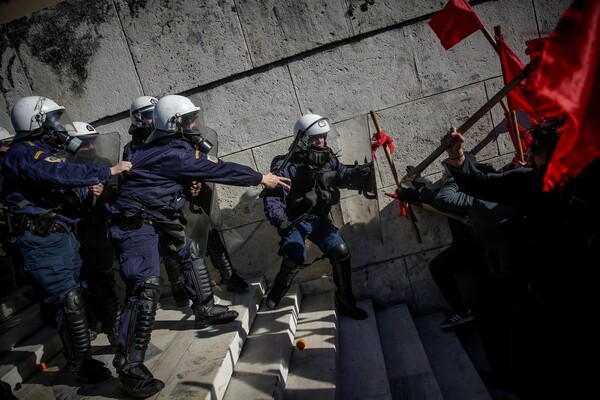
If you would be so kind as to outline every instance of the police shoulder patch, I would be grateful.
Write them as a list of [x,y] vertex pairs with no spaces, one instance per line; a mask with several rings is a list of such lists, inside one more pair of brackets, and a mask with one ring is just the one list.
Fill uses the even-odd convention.
[[48,156],[44,158],[44,161],[54,163],[58,162],[58,163],[62,162],[62,159],[59,158],[54,156]]

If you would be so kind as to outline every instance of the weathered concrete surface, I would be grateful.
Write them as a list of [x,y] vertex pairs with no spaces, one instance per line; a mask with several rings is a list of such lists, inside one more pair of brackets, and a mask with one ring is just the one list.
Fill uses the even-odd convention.
[[[377,111],[385,131],[395,140],[394,164],[402,176],[407,165],[416,165],[438,147],[441,136],[453,125],[459,126],[502,86],[498,57],[481,32],[476,32],[446,52],[427,22],[447,2],[442,0],[412,1],[379,0],[374,2],[330,0],[296,2],[217,0],[199,3],[185,0],[101,1],[68,0],[0,26],[0,126],[10,128],[9,107],[21,97],[40,93],[63,104],[74,119],[93,123],[100,132],[118,131],[123,145],[128,141],[129,105],[140,94],[184,93],[203,108],[205,123],[219,133],[219,156],[266,172],[274,155],[286,153],[292,139],[292,126],[301,113],[314,112],[330,118],[341,136],[331,142],[345,164],[370,158],[369,139],[374,130],[368,111]],[[342,191],[342,202],[331,213],[350,246],[353,259],[355,289],[361,296],[372,297],[376,305],[408,300],[413,310],[434,309],[445,305],[426,271],[428,260],[450,241],[445,218],[415,208],[423,244],[418,243],[408,221],[399,216],[396,202],[382,195],[396,186],[381,149],[376,164],[379,200],[369,203],[354,192]],[[218,186],[221,216],[216,219],[237,269],[248,277],[264,273],[268,281],[275,276],[281,259],[276,255],[278,239],[275,229],[265,221],[259,194],[261,189]],[[526,62],[525,41],[550,33],[570,0],[488,0],[473,6],[489,31],[501,24],[508,45]],[[502,108],[496,106],[467,132],[467,149],[475,150],[479,159],[499,166],[510,160],[515,152],[506,132]],[[320,261],[297,276],[301,281],[331,273],[329,262]],[[440,158],[422,174],[435,181],[441,173]],[[309,246],[310,259],[320,256],[319,250]],[[401,264],[403,273],[391,280]]]

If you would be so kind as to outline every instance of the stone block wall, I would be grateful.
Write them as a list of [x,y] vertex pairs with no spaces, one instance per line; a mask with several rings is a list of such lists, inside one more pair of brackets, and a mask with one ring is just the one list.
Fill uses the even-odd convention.
[[[66,107],[73,120],[90,122],[101,132],[120,132],[122,146],[128,141],[129,104],[140,95],[184,94],[203,109],[206,124],[219,133],[219,157],[267,172],[273,156],[284,153],[291,142],[293,124],[302,113],[312,112],[331,118],[340,136],[334,141],[344,163],[371,160],[370,135],[375,130],[368,112],[377,111],[385,132],[395,140],[394,163],[402,176],[407,165],[416,165],[434,150],[450,125],[459,126],[502,87],[500,65],[496,54],[480,31],[445,52],[427,21],[446,4],[444,0],[122,0],[67,0],[0,25],[0,126],[10,129],[10,107],[21,97],[34,94],[48,96]],[[377,160],[378,200],[368,200],[354,192],[344,191],[341,202],[331,213],[352,251],[355,295],[372,298],[378,306],[406,302],[416,314],[446,306],[428,271],[428,262],[451,241],[445,217],[415,208],[422,241],[419,245],[408,221],[399,216],[397,203],[383,194],[396,188],[391,171],[381,149]],[[262,274],[271,282],[279,266],[276,231],[264,218],[259,188],[218,187],[220,211],[215,223],[223,235],[236,269],[246,277]],[[508,44],[526,63],[525,40],[549,35],[570,0],[490,0],[470,2],[489,30],[500,24]],[[502,165],[514,155],[501,108],[497,106],[468,131],[466,147],[476,152],[479,159]],[[331,274],[329,263],[320,260],[297,277],[304,280]],[[434,180],[440,176],[441,166],[436,160],[423,174]],[[311,246],[310,254],[314,259],[321,254]]]

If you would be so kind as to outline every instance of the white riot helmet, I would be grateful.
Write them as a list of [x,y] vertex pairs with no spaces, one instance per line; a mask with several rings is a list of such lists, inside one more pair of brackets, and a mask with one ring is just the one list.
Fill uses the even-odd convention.
[[12,140],[14,136],[13,134],[6,129],[2,127],[0,127],[0,146],[5,146],[9,144]]
[[294,132],[297,142],[301,149],[306,149],[308,138],[311,136],[323,135],[325,139],[327,139],[327,135],[332,129],[331,125],[328,119],[316,114],[305,114],[298,119],[294,126]]
[[139,128],[153,128],[153,111],[155,106],[158,102],[157,98],[150,96],[141,96],[134,100],[130,108],[130,114],[131,124]]
[[150,143],[158,139],[173,136],[179,133],[190,133],[197,116],[201,109],[195,106],[187,97],[176,95],[168,95],[161,98],[155,106],[153,114],[154,126],[154,130],[146,141]]
[[14,140],[20,141],[41,132],[43,130],[59,130],[66,131],[72,129],[71,121],[63,115],[65,112],[65,108],[59,105],[54,101],[48,98],[40,96],[28,96],[17,101],[12,108],[11,113],[11,121],[16,134]]
[[78,121],[73,121],[73,125],[76,131],[72,133],[72,136],[80,137],[83,136],[93,135],[97,135],[98,133],[92,125],[84,122]]

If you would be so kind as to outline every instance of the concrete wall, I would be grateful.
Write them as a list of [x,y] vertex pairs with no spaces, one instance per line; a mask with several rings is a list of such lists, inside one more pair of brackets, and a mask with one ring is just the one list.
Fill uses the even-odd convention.
[[[45,95],[65,106],[73,119],[90,122],[101,132],[120,131],[122,145],[128,140],[128,106],[139,95],[185,94],[203,108],[207,125],[219,132],[219,156],[266,172],[273,156],[284,153],[290,144],[293,124],[302,113],[312,112],[332,118],[341,137],[334,141],[345,164],[370,158],[369,138],[374,129],[368,111],[376,111],[387,134],[395,140],[394,162],[402,176],[407,165],[417,165],[437,147],[441,137],[451,125],[459,126],[502,86],[498,57],[479,31],[446,52],[428,25],[431,16],[445,5],[446,0],[176,0],[67,0],[0,26],[1,71],[0,126],[10,128],[10,106],[24,95]],[[371,297],[378,306],[406,302],[415,313],[425,312],[446,305],[428,272],[428,261],[450,242],[446,218],[415,208],[423,243],[418,244],[408,221],[399,216],[397,203],[382,194],[396,186],[381,149],[377,163],[379,200],[368,200],[354,192],[346,192],[332,216],[352,250],[355,294],[359,297]],[[216,222],[225,239],[235,267],[244,276],[263,274],[272,281],[281,259],[276,255],[278,236],[264,217],[258,188],[218,187],[221,214]],[[493,0],[470,2],[489,30],[501,24],[508,44],[526,63],[525,40],[549,35],[570,0]],[[513,156],[514,150],[506,132],[502,109],[497,106],[468,131],[467,148],[476,150],[478,158],[502,165]],[[331,273],[329,263],[320,261],[297,276],[301,281]],[[437,180],[441,169],[436,161],[423,174]],[[320,256],[318,249],[310,248],[310,255]]]

